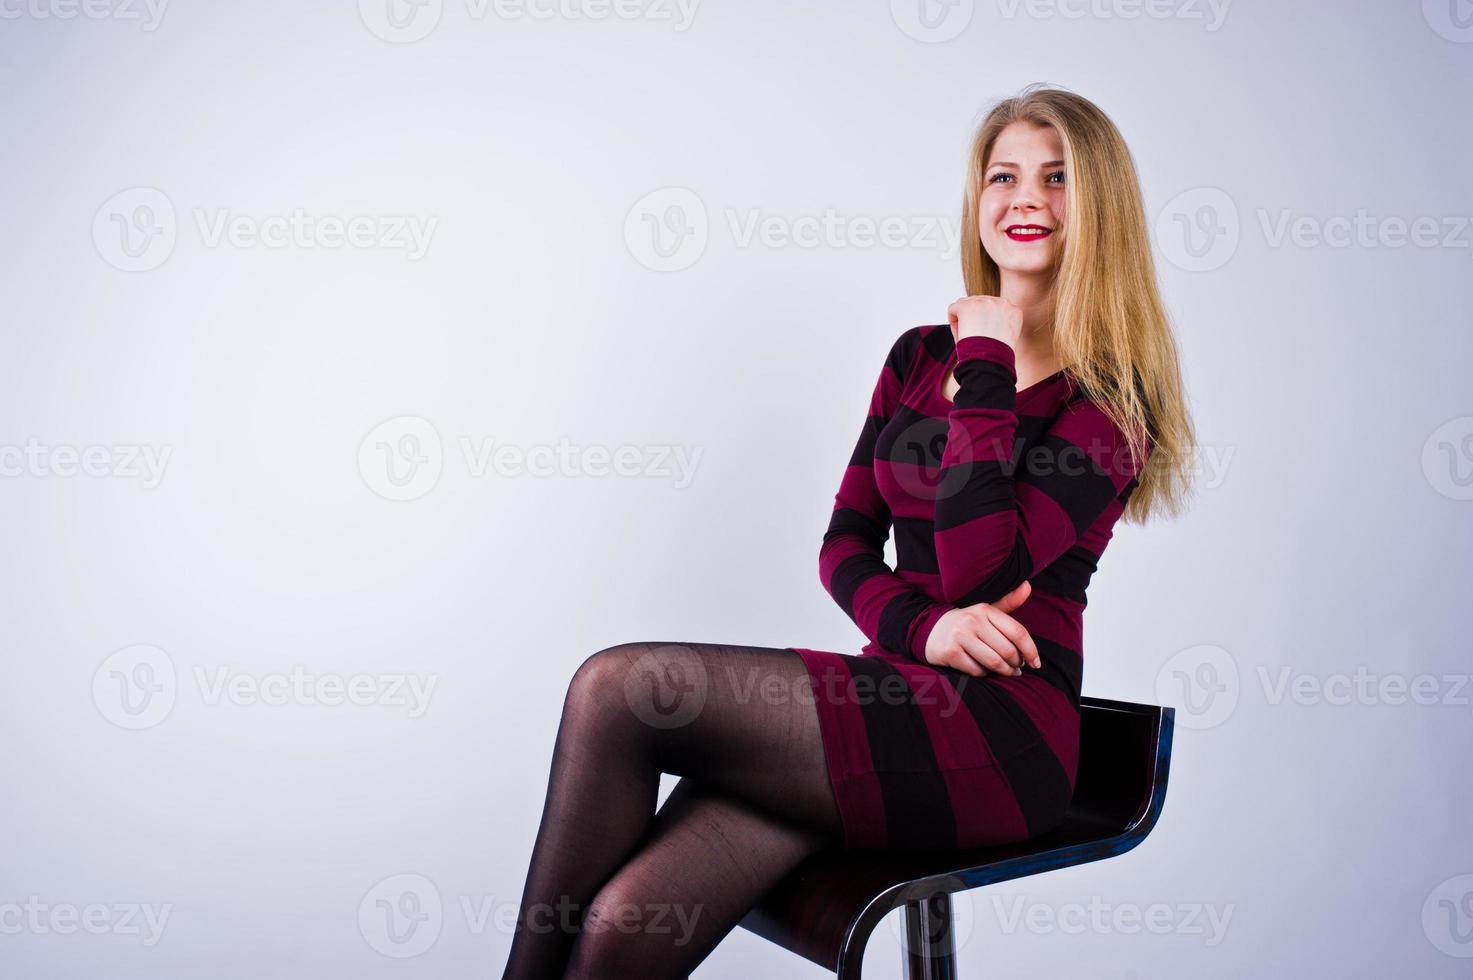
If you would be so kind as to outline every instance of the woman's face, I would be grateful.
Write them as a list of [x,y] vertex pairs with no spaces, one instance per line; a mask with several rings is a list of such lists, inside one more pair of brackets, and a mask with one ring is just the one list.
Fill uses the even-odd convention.
[[1033,275],[1048,273],[1053,267],[1055,255],[1062,247],[1065,195],[1064,151],[1056,129],[1021,120],[1008,124],[995,139],[984,170],[978,217],[981,245],[1004,274]]

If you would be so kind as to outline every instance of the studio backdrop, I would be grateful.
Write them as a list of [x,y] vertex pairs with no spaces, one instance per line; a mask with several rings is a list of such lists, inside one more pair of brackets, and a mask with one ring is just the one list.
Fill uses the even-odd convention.
[[[1473,23],[1462,0],[1274,4],[1227,0],[629,0],[365,0],[330,4],[0,0],[3,354],[0,358],[0,604],[5,666],[0,705],[0,976],[22,978],[463,978],[497,976],[507,954],[569,679],[595,651],[638,640],[858,651],[866,640],[819,582],[818,552],[885,353],[907,328],[947,323],[947,306],[966,294],[959,254],[967,143],[988,105],[1037,81],[1079,92],[1110,114],[1133,153],[1195,429],[1195,495],[1180,517],[1118,526],[1089,593],[1083,694],[1176,708],[1169,794],[1150,839],[1121,857],[958,895],[957,955],[963,976],[1465,976],[1473,959],[1473,787],[1468,595],[1473,568],[1473,400],[1470,333]],[[821,968],[739,928],[698,969],[700,977],[825,976]],[[899,975],[902,928],[895,914],[870,941],[866,975]]]

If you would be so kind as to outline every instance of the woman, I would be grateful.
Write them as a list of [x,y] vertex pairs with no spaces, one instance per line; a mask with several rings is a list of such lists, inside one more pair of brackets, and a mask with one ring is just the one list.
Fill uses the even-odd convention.
[[[1084,592],[1117,519],[1178,511],[1189,482],[1186,451],[1193,437],[1171,333],[1158,294],[1135,167],[1117,129],[1095,105],[1067,91],[1033,86],[989,111],[971,144],[963,221],[963,272],[968,295],[949,306],[949,325],[914,326],[895,340],[879,376],[857,446],[841,482],[819,560],[821,583],[870,640],[858,656],[808,649],[632,642],[600,651],[582,663],[569,686],[506,977],[686,976],[785,873],[818,848],[969,848],[1028,838],[1060,823],[1072,793],[1077,762]],[[684,777],[655,813],[661,772]],[[886,566],[882,548],[894,525],[897,570]]]

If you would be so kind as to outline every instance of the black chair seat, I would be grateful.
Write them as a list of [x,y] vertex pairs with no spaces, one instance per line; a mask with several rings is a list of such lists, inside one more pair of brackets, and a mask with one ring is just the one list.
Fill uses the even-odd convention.
[[820,851],[796,868],[741,921],[741,926],[850,980],[859,977],[864,948],[875,926],[892,910],[905,906],[907,977],[954,977],[954,948],[950,917],[950,894],[971,888],[1107,858],[1132,849],[1152,830],[1164,802],[1174,721],[1173,708],[1086,697],[1081,700],[1080,755],[1073,800],[1064,822],[1054,830],[1028,840],[995,848],[935,851]]

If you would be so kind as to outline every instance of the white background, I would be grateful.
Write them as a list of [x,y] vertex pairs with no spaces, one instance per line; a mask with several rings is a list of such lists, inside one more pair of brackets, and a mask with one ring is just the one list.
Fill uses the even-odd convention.
[[[629,640],[711,641],[858,651],[864,639],[818,584],[817,549],[885,351],[904,328],[939,321],[964,288],[947,228],[956,228],[967,142],[987,103],[1038,79],[1072,87],[1112,115],[1136,156],[1200,442],[1199,494],[1183,519],[1119,528],[1089,593],[1085,694],[1178,705],[1178,741],[1162,823],[1128,856],[974,893],[961,907],[963,976],[1235,977],[1264,971],[1362,977],[1467,975],[1473,932],[1468,624],[1473,406],[1468,387],[1473,41],[1466,3],[1064,3],[707,2],[686,10],[640,2],[597,20],[594,1],[499,8],[458,0],[389,9],[387,2],[129,5],[2,0],[0,26],[3,351],[0,368],[0,517],[5,683],[0,684],[0,974],[19,977],[482,977],[499,975],[541,807],[562,695],[573,669],[594,650]],[[396,675],[435,683],[421,707],[214,696],[218,677],[263,682],[297,667],[314,676]],[[416,957],[390,956],[358,913],[406,881],[443,904]],[[486,439],[522,451],[632,447],[625,476],[472,467]],[[738,929],[699,968],[701,977],[823,976],[819,968]],[[373,461],[378,437],[440,465],[434,484],[394,488]],[[142,663],[162,686],[151,716],[130,715],[118,693]],[[314,233],[274,247],[244,234],[299,211]],[[870,949],[876,976],[899,972],[896,933],[882,926]],[[369,244],[330,246],[331,223],[360,216],[376,230]],[[647,222],[684,216],[686,234],[662,260]],[[397,217],[431,229],[422,255],[397,245]],[[829,212],[838,234],[813,246],[787,239]],[[868,243],[864,225],[889,219],[907,230],[898,244]],[[60,927],[94,902],[108,907],[97,933]],[[1397,238],[1417,218],[1438,228],[1430,245]],[[129,448],[168,456],[151,481]],[[1129,925],[1166,905],[1164,935]],[[93,475],[68,467],[68,450],[93,450]],[[1434,704],[1397,695],[1427,674]],[[222,216],[244,229],[233,241],[210,235]],[[140,910],[169,915],[150,942]],[[778,237],[743,238],[754,217]],[[685,480],[666,453],[696,460]]]

